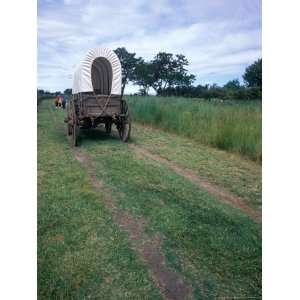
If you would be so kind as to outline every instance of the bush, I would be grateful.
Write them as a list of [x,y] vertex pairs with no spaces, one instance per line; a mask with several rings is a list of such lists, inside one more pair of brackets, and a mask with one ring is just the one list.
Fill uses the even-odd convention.
[[260,100],[262,96],[261,88],[257,87],[250,87],[238,86],[233,88],[225,87],[219,87],[215,85],[210,86],[206,85],[206,86],[199,85],[197,86],[180,86],[168,88],[164,90],[158,92],[158,96],[168,97],[173,96],[185,97],[200,98],[211,100],[211,99],[234,100]]

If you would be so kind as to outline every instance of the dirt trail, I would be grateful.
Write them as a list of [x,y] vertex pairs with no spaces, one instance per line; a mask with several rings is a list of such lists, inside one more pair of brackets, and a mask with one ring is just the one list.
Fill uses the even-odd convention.
[[179,175],[187,179],[199,187],[204,189],[211,194],[215,196],[219,199],[236,207],[240,209],[256,221],[261,222],[261,212],[255,210],[247,205],[244,200],[237,196],[232,194],[226,190],[209,182],[206,179],[202,178],[195,172],[189,169],[183,167],[156,154],[154,154],[147,150],[139,146],[133,144],[129,144],[129,146],[138,155],[152,159],[169,168]]
[[[129,239],[133,249],[137,252],[140,258],[148,268],[149,273],[165,300],[176,300],[193,299],[193,290],[190,283],[173,271],[167,267],[166,260],[160,249],[161,242],[161,238],[158,234],[153,238],[151,238],[145,234],[145,228],[146,224],[144,219],[131,216],[129,213],[119,209],[114,202],[110,191],[96,176],[90,157],[86,154],[82,153],[78,148],[73,150],[75,159],[81,163],[86,170],[90,178],[92,184],[96,191],[104,196],[105,203],[112,211],[114,220],[116,224],[128,233]],[[58,131],[64,132],[64,127],[59,123],[55,114],[53,114],[54,125]]]
[[160,250],[161,238],[158,234],[153,238],[151,238],[145,234],[145,228],[146,224],[144,219],[134,217],[127,212],[119,209],[115,204],[111,196],[111,192],[96,176],[89,156],[76,149],[74,153],[75,158],[82,164],[87,171],[90,177],[92,183],[97,192],[101,193],[104,197],[105,204],[112,209],[114,221],[128,233],[129,239],[133,249],[137,252],[140,258],[146,265],[152,278],[161,292],[164,299],[173,300],[179,300],[193,297],[192,296],[192,287],[186,280],[167,267],[165,258]]

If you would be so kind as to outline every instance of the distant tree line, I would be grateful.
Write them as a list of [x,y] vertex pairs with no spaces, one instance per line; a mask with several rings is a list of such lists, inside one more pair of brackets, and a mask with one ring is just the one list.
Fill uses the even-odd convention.
[[[150,61],[146,61],[140,57],[136,57],[136,54],[128,52],[123,46],[114,50],[120,60],[122,67],[122,95],[126,86],[130,82],[140,87],[138,95],[148,95],[150,88],[153,88],[158,96],[179,96],[212,99],[217,98],[225,100],[229,99],[238,100],[246,100],[261,99],[262,93],[262,59],[259,59],[245,69],[243,77],[244,81],[242,85],[237,78],[229,81],[224,85],[220,86],[216,84],[194,85],[197,76],[188,73],[187,67],[189,63],[185,56],[181,54],[176,54],[160,52]],[[59,91],[53,93],[39,89],[38,92],[38,99],[52,97],[62,93]],[[63,93],[68,96],[72,94],[72,89],[66,89]]]
[[189,64],[185,56],[181,54],[174,55],[171,53],[159,52],[151,61],[146,61],[140,57],[136,57],[136,53],[130,53],[123,47],[114,50],[120,60],[122,67],[122,94],[128,81],[139,86],[139,95],[148,95],[150,87],[154,89],[157,95],[162,96],[175,96],[196,97],[208,99],[216,98],[225,99],[236,99],[240,100],[249,99],[261,99],[262,91],[262,59],[259,59],[251,65],[247,67],[243,76],[244,84],[241,84],[238,79],[231,80],[221,87],[216,84],[208,85],[193,85],[196,78],[194,74],[189,74],[186,68]]
[[40,97],[54,97],[58,95],[64,94],[67,95],[71,95],[72,93],[72,89],[65,89],[63,93],[61,91],[51,92],[46,90],[46,91],[42,89],[37,89],[37,96]]

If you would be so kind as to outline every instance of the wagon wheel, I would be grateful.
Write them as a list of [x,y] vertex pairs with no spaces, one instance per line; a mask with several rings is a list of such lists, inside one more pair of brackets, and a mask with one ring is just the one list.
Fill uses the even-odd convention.
[[129,108],[125,100],[122,100],[122,114],[120,123],[118,127],[118,130],[120,138],[123,142],[127,142],[128,141],[130,137],[131,127],[131,118]]
[[72,119],[72,115],[70,109],[71,111],[70,106],[70,104],[68,104],[67,109],[67,116],[66,120],[67,124],[67,133],[69,136],[72,135],[72,127],[70,123],[70,122]]
[[77,145],[78,147],[78,136],[79,130],[77,118],[75,107],[75,104],[73,100],[71,103],[70,112],[71,110],[71,133],[72,137],[71,142],[72,146],[76,147]]
[[105,131],[107,135],[108,133],[108,136],[111,132],[112,126],[112,122],[109,121],[105,123]]

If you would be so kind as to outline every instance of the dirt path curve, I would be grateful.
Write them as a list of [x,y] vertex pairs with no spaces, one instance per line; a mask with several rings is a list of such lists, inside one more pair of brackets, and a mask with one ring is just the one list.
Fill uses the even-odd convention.
[[195,172],[189,169],[183,167],[156,154],[154,154],[144,148],[141,147],[134,144],[129,144],[130,148],[135,151],[136,154],[154,160],[167,167],[171,169],[176,173],[181,176],[187,179],[199,187],[205,190],[219,199],[240,209],[245,213],[256,221],[261,223],[261,212],[257,211],[250,207],[239,197],[218,186],[217,186],[202,178]]
[[124,230],[128,233],[129,239],[133,249],[137,252],[139,257],[146,265],[152,278],[159,289],[164,299],[169,300],[182,300],[187,298],[191,299],[192,295],[192,287],[186,280],[167,267],[165,258],[160,250],[161,238],[158,234],[153,238],[151,238],[145,234],[145,220],[141,218],[137,218],[122,210],[118,209],[113,200],[109,189],[96,177],[90,157],[79,150],[75,148],[74,153],[75,158],[80,162],[87,171],[95,190],[105,196],[104,197],[105,204],[112,209],[114,221]]

